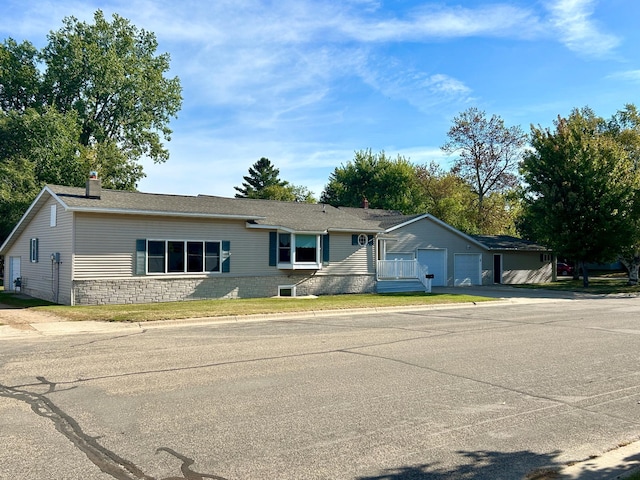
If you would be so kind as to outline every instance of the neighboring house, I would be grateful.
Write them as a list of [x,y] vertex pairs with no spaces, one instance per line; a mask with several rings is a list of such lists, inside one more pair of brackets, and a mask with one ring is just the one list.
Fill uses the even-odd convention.
[[4,285],[7,290],[18,289],[31,296],[69,305],[174,301],[213,298],[230,298],[357,293],[384,291],[384,285],[392,285],[400,290],[425,289],[425,273],[434,274],[433,285],[459,285],[547,281],[551,279],[550,253],[540,247],[517,240],[490,241],[490,237],[469,237],[429,215],[405,216],[389,211],[332,207],[327,205],[202,196],[163,195],[102,189],[98,179],[89,179],[86,189],[51,185],[44,187],[0,249],[5,259]]

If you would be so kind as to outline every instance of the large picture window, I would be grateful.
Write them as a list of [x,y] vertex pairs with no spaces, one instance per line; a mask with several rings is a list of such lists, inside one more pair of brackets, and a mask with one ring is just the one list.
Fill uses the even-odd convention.
[[221,260],[222,242],[216,241],[212,242],[200,241],[179,241],[147,240],[147,273],[212,273],[221,271]]

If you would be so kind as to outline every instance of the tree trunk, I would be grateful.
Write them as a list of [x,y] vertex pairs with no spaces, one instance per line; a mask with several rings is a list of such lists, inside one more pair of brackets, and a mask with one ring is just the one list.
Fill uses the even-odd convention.
[[580,262],[574,261],[572,261],[571,264],[573,266],[573,270],[572,279],[575,281],[579,280],[581,272],[581,267]]
[[624,265],[628,272],[628,285],[633,286],[638,285],[638,281],[640,266],[640,255],[637,255],[624,258],[619,256],[619,261]]
[[582,272],[583,278],[583,287],[585,288],[589,288],[588,269],[586,261],[581,261],[580,264]]

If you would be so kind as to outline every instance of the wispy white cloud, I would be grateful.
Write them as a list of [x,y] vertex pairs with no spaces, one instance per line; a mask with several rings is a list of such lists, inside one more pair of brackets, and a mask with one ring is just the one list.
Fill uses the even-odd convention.
[[615,79],[635,83],[640,83],[640,68],[635,70],[631,70],[616,72],[609,75],[605,78]]
[[446,104],[463,105],[469,103],[473,100],[471,88],[460,80],[441,73],[428,73],[407,69],[395,69],[393,65],[386,69],[366,66],[361,75],[365,82],[391,99],[405,101],[424,112],[428,112],[436,106]]
[[446,8],[441,6],[427,5],[409,12],[401,18],[354,18],[343,24],[342,29],[349,36],[360,41],[371,42],[406,41],[428,41],[434,39],[445,39],[478,36],[500,37],[507,36],[522,38],[538,35],[542,29],[538,16],[531,10],[504,4],[494,4],[473,9],[461,7]]
[[617,36],[601,31],[600,27],[593,17],[596,2],[592,0],[553,0],[546,4],[551,15],[550,22],[559,35],[562,42],[571,50],[584,56],[591,57],[602,57],[610,54],[620,44],[620,40]]

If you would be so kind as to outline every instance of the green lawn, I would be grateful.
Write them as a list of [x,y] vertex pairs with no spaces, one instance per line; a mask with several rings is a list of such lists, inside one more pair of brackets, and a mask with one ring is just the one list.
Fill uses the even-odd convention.
[[[51,303],[6,292],[0,287],[0,303],[49,312],[68,320],[129,321],[139,322],[172,319],[300,312],[349,309],[433,305],[440,304],[490,301],[494,299],[460,294],[434,294],[416,293],[394,294],[359,294],[322,296],[315,298],[274,298],[215,300],[198,300],[178,302],[126,305],[76,306],[74,307],[55,305]],[[589,288],[582,287],[582,281],[563,278],[555,282],[542,284],[512,285],[519,288],[543,289],[581,292],[599,294],[640,293],[640,286],[628,286],[625,277],[618,274],[610,275],[591,276]]]
[[570,291],[597,294],[640,293],[640,285],[632,286],[627,285],[627,277],[617,276],[598,276],[589,278],[589,288],[584,288],[582,279],[577,280],[569,279],[561,279],[555,282],[540,284],[511,285],[514,287],[520,288],[543,289],[559,291]]
[[142,322],[146,321],[190,318],[282,313],[367,308],[376,308],[410,306],[423,306],[441,304],[490,301],[494,299],[467,295],[413,293],[397,294],[364,294],[320,296],[316,298],[273,298],[218,300],[200,300],[177,302],[142,304],[84,306],[61,306],[34,299],[25,299],[7,292],[0,292],[0,303],[13,305],[51,313],[68,320],[127,321]]

